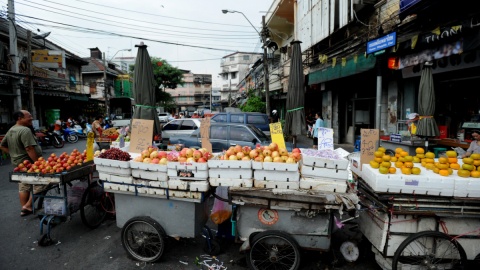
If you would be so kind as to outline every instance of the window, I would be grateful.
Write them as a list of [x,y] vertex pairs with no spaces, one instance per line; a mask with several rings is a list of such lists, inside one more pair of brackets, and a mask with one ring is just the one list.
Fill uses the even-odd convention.
[[234,57],[232,56],[233,57],[229,57],[229,61],[234,61]]
[[247,119],[248,120],[247,123],[250,124],[268,124],[268,122],[266,118],[261,115],[249,115]]
[[180,128],[180,130],[196,130],[198,128],[194,122],[195,121],[189,120],[183,120],[182,124]]
[[212,126],[210,130],[210,139],[223,140],[227,140],[227,126]]
[[163,130],[178,130],[180,121],[173,121],[163,126]]
[[235,141],[253,142],[254,137],[245,127],[241,127],[231,126],[230,129],[230,140]]
[[218,114],[214,116],[210,119],[213,121],[216,122],[227,122],[227,115],[225,114]]
[[236,79],[237,72],[232,72],[231,75],[231,79]]
[[243,60],[250,60],[250,55],[243,55]]
[[231,122],[234,123],[244,123],[244,118],[243,114],[232,114],[231,117]]

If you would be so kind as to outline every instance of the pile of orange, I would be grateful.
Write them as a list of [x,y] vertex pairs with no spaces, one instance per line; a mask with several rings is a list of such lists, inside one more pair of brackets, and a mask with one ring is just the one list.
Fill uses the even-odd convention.
[[398,168],[404,174],[408,175],[413,174],[417,174],[417,175],[421,173],[421,169],[414,166],[414,163],[420,163],[420,158],[411,156],[407,152],[400,148],[397,148],[395,152],[395,156],[391,156],[385,153],[386,149],[383,147],[379,147],[374,153],[375,158],[369,162],[372,168],[378,168],[380,173],[385,174],[395,174]]
[[462,159],[463,163],[461,168],[459,168],[457,174],[462,177],[469,177],[480,178],[480,154],[472,154],[468,157]]

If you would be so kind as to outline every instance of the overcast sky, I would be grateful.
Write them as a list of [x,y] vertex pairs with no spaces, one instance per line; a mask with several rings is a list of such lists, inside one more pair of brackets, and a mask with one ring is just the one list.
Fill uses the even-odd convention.
[[[98,47],[110,60],[118,50],[132,49],[132,52],[122,51],[115,56],[136,56],[137,52],[135,45],[142,41],[147,45],[150,56],[161,57],[174,66],[197,73],[213,74],[214,86],[219,85],[220,61],[222,57],[235,51],[254,52],[262,52],[260,39],[254,29],[240,13],[221,13],[222,9],[241,11],[260,32],[262,17],[269,9],[274,0],[107,0],[15,0],[16,21],[19,25],[36,33],[52,32],[47,39],[82,57],[89,57],[89,48]],[[7,10],[7,0],[1,0],[3,12]],[[166,44],[161,42],[176,43]]]

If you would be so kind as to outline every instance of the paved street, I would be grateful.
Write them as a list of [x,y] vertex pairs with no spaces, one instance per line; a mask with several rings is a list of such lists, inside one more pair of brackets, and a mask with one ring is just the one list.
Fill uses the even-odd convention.
[[[129,258],[121,245],[120,236],[121,229],[117,227],[114,219],[107,220],[98,229],[90,230],[82,224],[79,213],[73,214],[72,219],[53,228],[52,235],[58,244],[47,247],[39,247],[36,242],[40,235],[40,226],[39,219],[33,215],[25,217],[19,217],[20,208],[18,200],[17,184],[8,181],[8,174],[12,169],[9,160],[0,166],[0,177],[5,180],[0,182],[1,210],[3,216],[0,228],[0,269],[148,269],[203,269],[195,264],[196,260],[202,261],[204,239],[200,236],[194,239],[169,240],[164,255],[160,261],[154,264],[140,263]],[[358,262],[350,264],[344,263],[333,268],[329,266],[333,258],[338,257],[338,252],[328,252],[323,254],[313,251],[304,251],[302,258],[303,262],[301,269],[324,269],[328,266],[332,269],[376,269],[377,267],[371,255],[368,243],[364,241],[360,243],[361,257]],[[240,243],[233,243],[225,248],[223,253],[216,258],[230,269],[246,269],[244,256],[238,252]],[[85,139],[73,144],[66,144],[64,148],[59,149],[49,148],[44,150],[45,156],[54,153],[70,152],[75,148],[81,150],[85,149]],[[336,233],[332,239],[332,245],[336,251],[344,238],[360,240],[358,233],[348,230],[348,234]],[[216,227],[210,224],[212,229]]]

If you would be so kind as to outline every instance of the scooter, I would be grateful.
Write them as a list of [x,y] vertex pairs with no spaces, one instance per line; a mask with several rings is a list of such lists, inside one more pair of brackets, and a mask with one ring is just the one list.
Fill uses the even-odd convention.
[[62,136],[57,133],[53,131],[53,127],[48,130],[35,130],[35,133],[40,146],[44,147],[47,146],[52,146],[56,148],[60,148],[64,147],[65,142],[62,138]]
[[87,133],[85,132],[86,128],[85,131],[80,125],[76,124],[70,129],[77,135],[79,139],[86,139],[87,137]]
[[66,126],[66,123],[62,123],[63,137],[67,142],[71,143],[75,143],[78,141],[79,137],[77,136],[75,131]]

